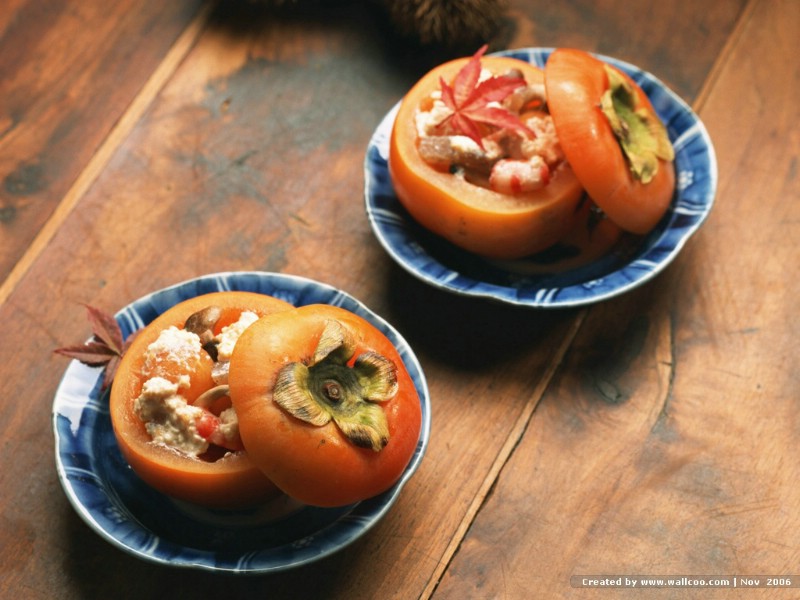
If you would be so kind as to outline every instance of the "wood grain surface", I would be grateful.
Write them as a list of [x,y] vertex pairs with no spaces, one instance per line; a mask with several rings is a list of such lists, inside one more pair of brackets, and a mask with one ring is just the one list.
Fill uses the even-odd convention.
[[[110,6],[101,2],[68,3],[12,0],[0,17],[0,174],[2,181],[0,196],[0,275],[5,279],[55,211],[65,212],[77,199],[70,201],[69,189],[83,175],[117,122],[129,110],[132,100],[157,69],[193,17],[200,2],[179,2],[160,5],[136,0],[117,2]],[[84,182],[73,196],[82,194],[88,182]]]
[[[546,590],[556,596],[571,575],[632,574],[771,574],[792,572],[799,560],[796,506],[800,506],[799,465],[786,451],[797,443],[799,422],[797,294],[798,256],[798,199],[796,123],[800,112],[791,99],[798,91],[798,71],[791,58],[800,33],[800,5],[788,2],[749,7],[731,38],[730,47],[695,106],[714,140],[721,168],[719,202],[704,231],[663,278],[625,298],[592,309],[526,432],[437,589],[436,597],[524,597],[533,590]],[[730,597],[731,590],[701,591],[696,597]],[[616,590],[615,597],[640,597],[642,590]],[[687,597],[693,593],[671,591],[665,597]],[[727,111],[732,95],[737,98],[736,109]]]
[[[575,575],[796,575],[800,586],[800,541],[798,327],[798,207],[800,2],[790,0],[568,1],[511,0],[492,47],[574,46],[624,59],[654,73],[696,109],[715,143],[719,169],[718,196],[711,217],[671,266],[652,282],[616,299],[584,309],[539,312],[447,294],[419,282],[393,263],[373,236],[363,210],[363,167],[366,144],[379,121],[421,74],[456,51],[399,38],[378,2],[301,0],[278,8],[255,2],[176,0],[170,3],[12,0],[0,20],[0,317],[7,331],[0,358],[5,381],[0,509],[0,598],[268,597],[273,598],[584,598],[598,592],[571,584]],[[430,386],[433,422],[428,454],[393,508],[370,532],[347,548],[315,564],[270,576],[234,577],[154,566],[125,554],[92,532],[68,503],[54,469],[50,406],[67,362],[51,350],[88,337],[82,302],[113,311],[152,290],[200,275],[229,270],[263,270],[302,275],[334,285],[360,299],[394,325],[417,352]],[[660,589],[647,598],[728,598],[731,589]],[[782,598],[800,597],[796,589],[747,591]],[[617,589],[604,597],[639,597],[642,591]]]

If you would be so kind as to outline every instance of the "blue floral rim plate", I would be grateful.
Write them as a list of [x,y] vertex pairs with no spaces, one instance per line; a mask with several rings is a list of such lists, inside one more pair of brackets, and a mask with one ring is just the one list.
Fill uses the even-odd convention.
[[[379,124],[369,142],[365,160],[365,201],[368,218],[375,235],[388,254],[409,273],[431,285],[456,294],[481,297],[522,306],[541,308],[564,308],[581,306],[615,297],[652,279],[670,263],[706,219],[715,199],[718,175],[714,148],[703,123],[687,104],[653,75],[630,64],[610,57],[598,56],[629,74],[643,89],[666,126],[676,153],[675,163],[677,178],[676,193],[666,214],[654,230],[633,244],[629,241],[599,260],[580,268],[554,274],[526,274],[524,268],[516,269],[483,260],[446,242],[420,227],[402,207],[394,192],[388,170],[389,139],[399,105],[395,105]],[[495,54],[520,59],[543,68],[553,48],[528,48],[500,52]]]
[[146,561],[172,566],[238,574],[259,574],[275,572],[306,564],[334,553],[363,535],[386,514],[419,464],[428,445],[430,430],[430,403],[427,385],[421,366],[408,344],[392,326],[347,293],[311,280],[291,275],[256,272],[228,272],[200,277],[154,292],[130,304],[115,316],[125,337],[180,301],[206,293],[228,290],[243,290],[275,296],[296,306],[318,303],[340,306],[366,319],[386,335],[397,348],[419,394],[422,411],[422,430],[414,455],[399,481],[389,490],[373,498],[346,507],[330,509],[296,505],[284,498],[257,509],[238,511],[212,511],[170,499],[147,486],[132,471],[119,452],[110,423],[107,393],[100,393],[100,370],[71,361],[57,390],[53,406],[56,463],[59,480],[71,504],[86,523],[103,538],[124,551]]

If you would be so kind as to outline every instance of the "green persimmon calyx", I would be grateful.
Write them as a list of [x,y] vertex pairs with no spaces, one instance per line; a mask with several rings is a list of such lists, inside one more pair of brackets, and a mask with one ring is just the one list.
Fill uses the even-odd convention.
[[644,184],[649,183],[657,173],[659,160],[672,161],[674,157],[674,150],[671,144],[665,127],[657,115],[642,105],[629,83],[615,70],[606,65],[605,69],[608,77],[609,89],[602,95],[600,108],[608,120],[628,161],[633,176]]
[[329,320],[326,324],[314,353],[308,362],[289,362],[279,371],[273,392],[274,401],[291,415],[309,424],[323,426],[333,420],[344,435],[355,445],[379,452],[390,441],[387,418],[380,404],[393,398],[398,391],[397,366],[389,359],[371,351],[364,352],[353,360],[356,345],[351,332],[337,321]]

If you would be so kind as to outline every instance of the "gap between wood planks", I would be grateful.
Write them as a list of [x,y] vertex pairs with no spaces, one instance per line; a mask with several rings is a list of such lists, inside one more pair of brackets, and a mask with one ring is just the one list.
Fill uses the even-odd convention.
[[568,332],[552,358],[514,424],[479,488],[446,549],[420,598],[427,599],[432,596],[440,581],[478,512],[528,426],[534,412],[566,354],[587,316],[588,308],[582,308],[574,320]]
[[170,49],[93,155],[34,239],[0,286],[0,307],[4,304],[33,264],[55,235],[73,209],[95,181],[120,145],[126,138],[194,45],[205,27],[214,6],[213,1],[204,4]]
[[[425,588],[420,596],[420,600],[429,600],[433,595],[472,523],[504,467],[528,426],[534,412],[565,356],[588,314],[589,307],[585,307],[578,313],[568,333],[547,367],[531,396],[512,427],[505,442],[494,461],[439,561]],[[711,68],[695,100],[692,104],[693,110],[699,114],[706,103],[722,70],[726,67],[733,53],[732,48],[739,44],[757,6],[763,0],[750,0],[745,7],[727,41]]]

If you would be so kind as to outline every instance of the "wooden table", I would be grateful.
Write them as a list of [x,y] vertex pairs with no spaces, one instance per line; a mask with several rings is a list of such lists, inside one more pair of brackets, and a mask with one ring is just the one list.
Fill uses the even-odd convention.
[[[453,295],[428,287],[397,267],[372,235],[362,203],[365,146],[379,120],[420,75],[454,51],[399,40],[379,5],[365,1],[310,2],[274,12],[224,0],[216,7],[198,0],[86,2],[8,0],[0,17],[0,316],[6,331],[0,359],[4,379],[0,508],[0,596],[7,598],[146,598],[155,597],[528,598],[595,597],[575,576],[790,576],[800,586],[800,417],[799,340],[800,93],[800,2],[793,0],[512,1],[491,41],[494,49],[533,46],[573,46],[618,57],[656,74],[695,108],[714,140],[719,166],[718,198],[709,220],[663,274],[624,296],[587,308],[553,311],[526,310]],[[82,302],[113,311],[150,291],[199,275],[228,270],[274,271],[311,277],[346,290],[393,323],[415,349],[430,384],[433,419],[430,447],[421,466],[385,519],[347,549],[315,564],[271,576],[233,577],[156,566],[133,558],[105,542],[78,518],[61,489],[54,465],[50,406],[67,361],[51,350],[89,336]],[[798,587],[738,593],[722,588],[654,589],[647,597],[800,597]],[[642,597],[640,590],[615,589],[599,597]]]

